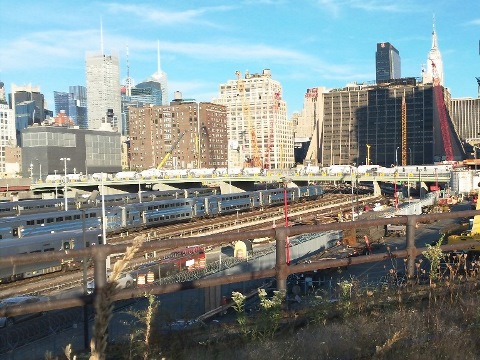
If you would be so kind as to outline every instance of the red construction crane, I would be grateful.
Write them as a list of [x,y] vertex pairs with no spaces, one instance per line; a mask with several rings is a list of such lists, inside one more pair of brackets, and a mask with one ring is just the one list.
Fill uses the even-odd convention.
[[434,62],[432,60],[433,84],[433,89],[434,93],[440,121],[440,125],[445,151],[447,161],[452,161],[454,160],[452,144],[451,143],[449,127],[444,99],[443,90],[442,86],[440,84],[440,80],[439,76],[438,71]]

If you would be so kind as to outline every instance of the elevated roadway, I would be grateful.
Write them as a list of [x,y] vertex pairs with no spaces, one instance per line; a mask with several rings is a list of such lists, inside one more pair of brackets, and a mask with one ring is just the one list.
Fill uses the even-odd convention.
[[[422,188],[427,191],[429,186],[438,184],[440,186],[450,183],[451,174],[428,174],[420,173],[398,174],[380,174],[376,175],[364,174],[340,174],[332,175],[326,174],[302,175],[292,172],[286,171],[265,175],[245,176],[181,177],[146,179],[120,179],[106,180],[102,182],[90,180],[67,182],[67,190],[76,193],[89,193],[96,189],[100,191],[103,184],[105,194],[112,194],[126,192],[134,192],[152,190],[163,190],[191,188],[206,186],[220,186],[222,193],[231,193],[256,190],[265,187],[272,183],[287,183],[291,186],[300,186],[312,183],[322,183],[335,185],[341,183],[371,183],[379,194],[380,184],[386,183],[399,185],[406,184],[417,189]],[[42,193],[58,194],[63,192],[65,186],[63,182],[50,183],[46,182],[32,183],[30,187],[32,192],[37,194]]]

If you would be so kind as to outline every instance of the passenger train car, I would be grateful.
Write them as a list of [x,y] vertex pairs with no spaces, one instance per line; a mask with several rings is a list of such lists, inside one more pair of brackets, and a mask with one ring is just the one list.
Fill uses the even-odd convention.
[[[109,195],[104,195],[105,207],[117,206],[134,203],[155,201],[160,200],[184,198],[194,198],[214,195],[220,193],[219,187],[205,187],[203,188],[181,189],[161,191],[146,191],[140,193],[140,199],[138,193],[128,193]],[[63,211],[65,208],[65,198],[59,198],[57,199],[46,199],[24,200],[9,202],[0,202],[0,217],[10,216],[43,212]],[[68,209],[77,209],[84,208],[101,207],[102,201],[102,197],[95,193],[93,198],[67,198],[67,205]]]
[[[281,189],[273,189],[233,194],[217,195],[201,198],[185,198],[155,201],[110,207],[105,213],[106,232],[110,234],[124,230],[161,226],[167,224],[193,220],[197,218],[217,216],[242,211],[283,204],[286,198],[289,203],[310,199],[315,199],[324,194],[321,186],[313,185],[304,187]],[[83,247],[83,229],[85,229],[87,246],[91,244],[102,244],[101,231],[102,208],[92,208],[90,209],[74,209],[62,212],[52,212],[0,218],[0,255],[5,256],[20,254],[62,250]],[[34,276],[64,269],[67,264],[75,264],[74,259],[67,259],[58,263],[29,265],[11,268],[11,266],[0,269],[0,279],[3,281]]]
[[[158,226],[176,222],[188,221],[198,218],[215,216],[283,204],[286,196],[288,203],[309,199],[316,199],[324,193],[319,185],[310,185],[305,187],[273,189],[193,198],[186,198],[163,200],[129,204],[121,206],[112,206],[105,210],[106,233],[114,233],[123,230],[135,229]],[[48,212],[0,218],[0,244],[3,239],[28,237],[43,234],[51,234],[69,230],[94,229],[100,229],[102,225],[102,208],[95,207],[86,209],[76,209],[60,212]]]
[[[187,221],[208,216],[215,216],[234,213],[238,211],[251,210],[264,207],[283,204],[286,198],[288,202],[294,202],[306,199],[316,199],[324,193],[319,185],[311,185],[304,187],[281,189],[272,189],[232,194],[216,195],[200,198],[187,198],[153,201],[142,203],[127,204],[122,206],[112,206],[105,210],[106,233],[113,233],[125,230],[157,226],[175,222]],[[102,225],[102,208],[90,208],[88,209],[76,209],[60,212],[49,212],[0,218],[0,244],[2,239],[21,238],[70,230],[93,229],[100,229]]]
[[[44,234],[27,238],[3,239],[0,243],[2,257],[12,256],[22,254],[31,254],[62,251],[72,249],[81,249],[85,245],[88,247],[99,243],[101,235],[101,231],[97,230],[87,230],[84,236],[83,231],[69,231],[53,234]],[[53,272],[77,269],[82,265],[82,260],[66,257],[59,261],[53,261],[45,263],[38,263],[4,266],[0,268],[0,284],[26,278],[38,276]]]

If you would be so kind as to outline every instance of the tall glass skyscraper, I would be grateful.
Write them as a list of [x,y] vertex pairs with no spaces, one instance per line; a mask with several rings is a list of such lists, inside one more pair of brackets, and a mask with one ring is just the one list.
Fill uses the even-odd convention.
[[103,123],[108,123],[107,111],[113,110],[113,123],[109,125],[119,132],[122,133],[121,120],[121,106],[120,83],[120,76],[119,59],[117,55],[93,54],[87,53],[86,60],[86,77],[87,99],[88,121],[88,129],[100,129]]
[[397,79],[401,78],[401,63],[400,56],[398,50],[394,46],[387,42],[382,43],[377,43],[376,60],[376,82],[378,83],[387,81],[391,79]]

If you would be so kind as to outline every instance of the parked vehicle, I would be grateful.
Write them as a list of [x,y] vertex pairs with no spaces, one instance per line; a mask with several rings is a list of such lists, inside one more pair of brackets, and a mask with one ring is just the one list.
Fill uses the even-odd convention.
[[[124,273],[120,274],[119,278],[115,280],[117,284],[116,287],[118,289],[124,289],[131,288],[134,284],[136,280],[133,278],[131,274],[127,273]],[[87,294],[91,294],[94,292],[95,288],[95,284],[94,280],[92,280],[87,282]],[[107,281],[111,281],[110,277],[112,273],[107,273]]]

